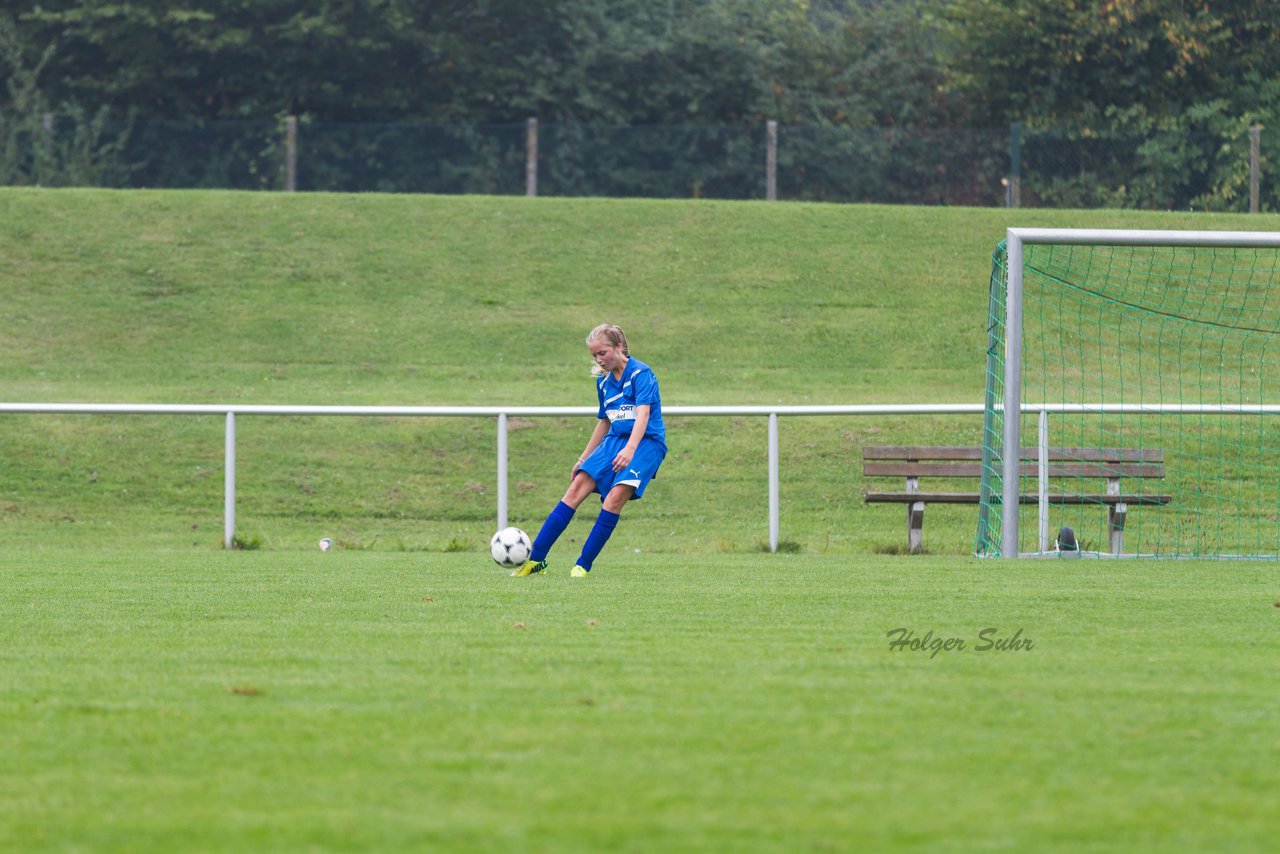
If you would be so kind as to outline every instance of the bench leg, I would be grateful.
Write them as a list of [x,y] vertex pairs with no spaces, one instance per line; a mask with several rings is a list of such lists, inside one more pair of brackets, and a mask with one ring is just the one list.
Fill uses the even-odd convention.
[[1118,555],[1123,553],[1124,530],[1127,513],[1127,505],[1123,503],[1118,503],[1113,505],[1109,505],[1108,520],[1111,553]]
[[916,501],[907,505],[908,540],[910,553],[914,554],[919,552],[922,548],[922,527],[925,506],[924,502]]

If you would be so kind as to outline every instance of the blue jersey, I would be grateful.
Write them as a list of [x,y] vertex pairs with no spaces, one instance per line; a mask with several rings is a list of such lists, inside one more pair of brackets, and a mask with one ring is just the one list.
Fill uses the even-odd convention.
[[621,379],[615,380],[611,372],[597,378],[597,386],[599,402],[598,418],[610,420],[610,434],[623,437],[631,436],[635,416],[635,406],[650,405],[650,414],[644,436],[658,442],[666,451],[665,430],[662,417],[658,382],[651,368],[637,359],[631,357],[623,371]]

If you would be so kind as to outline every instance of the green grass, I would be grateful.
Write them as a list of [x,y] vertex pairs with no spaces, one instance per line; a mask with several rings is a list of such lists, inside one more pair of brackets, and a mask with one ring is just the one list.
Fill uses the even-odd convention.
[[[517,582],[483,556],[495,514],[492,419],[238,418],[238,534],[254,551],[222,552],[222,418],[0,415],[0,423],[0,851],[387,851],[1271,850],[1280,827],[1271,797],[1280,782],[1274,670],[1280,595],[1272,565],[1231,562],[980,561],[967,557],[976,527],[973,507],[929,508],[923,556],[905,558],[902,509],[861,504],[860,449],[868,444],[977,443],[977,417],[784,418],[780,426],[783,554],[767,555],[765,419],[670,417],[671,452],[646,500],[631,508],[590,579],[565,574],[593,514],[575,521],[552,557],[559,572]],[[366,404],[591,404],[582,337],[605,318],[627,328],[636,354],[658,368],[666,404],[859,403],[981,400],[989,253],[1008,224],[1267,229],[1268,217],[544,199],[0,190],[0,275],[5,283],[0,392],[7,400]],[[591,419],[537,418],[511,420],[511,522],[536,530],[589,432]],[[964,639],[963,651],[891,650],[888,631]],[[985,628],[1032,641],[1030,650],[979,651]]]
[[[1274,714],[1279,589],[1270,566],[1204,562],[981,562],[975,559],[740,555],[695,557],[622,555],[587,580],[570,580],[561,559],[551,575],[516,581],[475,555],[344,552],[196,553],[5,549],[0,552],[0,849],[25,851],[530,850],[1265,851],[1280,828],[1272,797],[1280,781],[1280,737]],[[891,650],[886,633],[898,627],[966,640],[965,649],[943,652]],[[1030,649],[978,651],[982,629],[1032,641]]]
[[[363,404],[593,404],[582,338],[601,319],[622,323],[638,356],[656,366],[666,404],[979,402],[982,398],[989,256],[1009,224],[1265,229],[1273,218],[1209,215],[621,200],[0,189],[0,275],[5,283],[5,328],[0,340],[0,394],[9,401]],[[238,532],[272,550],[310,548],[325,534],[362,548],[442,550],[461,542],[481,550],[495,520],[493,422],[480,420],[240,418]],[[221,543],[222,422],[217,418],[0,415],[0,538],[17,543],[213,549]],[[905,543],[901,508],[861,505],[860,449],[865,443],[977,443],[980,419],[972,418],[788,418],[781,424],[782,536],[805,553],[873,553]],[[768,538],[764,418],[672,419],[669,456],[650,503],[627,515],[638,540],[668,553],[751,552]],[[590,423],[532,418],[513,426],[512,521],[535,528],[563,489],[563,473],[588,436]],[[925,543],[937,553],[960,555],[972,550],[973,508],[930,508]]]

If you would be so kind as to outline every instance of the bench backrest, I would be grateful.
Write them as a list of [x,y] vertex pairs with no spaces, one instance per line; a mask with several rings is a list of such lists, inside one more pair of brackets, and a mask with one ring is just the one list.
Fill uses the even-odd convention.
[[[965,478],[982,476],[982,447],[952,446],[870,446],[863,449],[864,476],[937,477]],[[1156,448],[1048,448],[1048,476],[1053,477],[1101,478],[1111,480],[1122,478],[1164,478],[1163,450]],[[1038,474],[1038,448],[1022,448],[1020,471],[1023,476],[1034,477]]]

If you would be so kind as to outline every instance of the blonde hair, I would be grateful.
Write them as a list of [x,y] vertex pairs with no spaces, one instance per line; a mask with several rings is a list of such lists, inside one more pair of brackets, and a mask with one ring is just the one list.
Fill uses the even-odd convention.
[[[623,354],[629,358],[629,350],[625,334],[619,326],[612,324],[604,323],[596,327],[587,335],[586,342],[588,346],[594,341],[603,342],[612,347],[620,347]],[[591,368],[593,376],[601,376],[605,371],[593,360]]]

